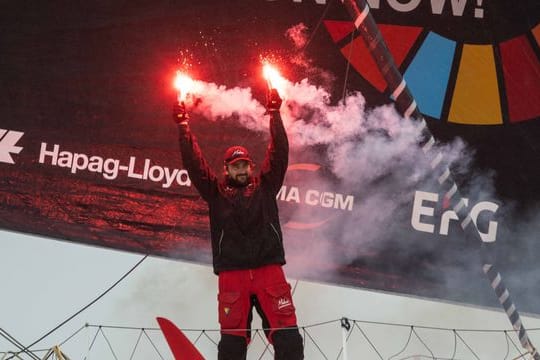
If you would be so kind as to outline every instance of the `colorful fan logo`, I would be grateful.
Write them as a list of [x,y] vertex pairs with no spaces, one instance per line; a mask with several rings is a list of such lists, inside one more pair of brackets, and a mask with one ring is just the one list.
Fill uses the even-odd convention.
[[[540,118],[540,63],[539,59],[540,23],[524,32],[502,40],[500,36],[489,43],[471,40],[469,36],[459,34],[462,38],[467,37],[467,41],[448,38],[449,31],[437,31],[417,26],[379,24],[379,28],[396,63],[406,80],[410,90],[423,114],[431,118],[458,124],[477,125],[495,125],[516,123]],[[361,37],[357,37],[354,32],[354,25],[351,21],[325,20],[325,26],[333,40],[340,48],[343,55],[360,75],[381,93],[386,92],[386,84]]]

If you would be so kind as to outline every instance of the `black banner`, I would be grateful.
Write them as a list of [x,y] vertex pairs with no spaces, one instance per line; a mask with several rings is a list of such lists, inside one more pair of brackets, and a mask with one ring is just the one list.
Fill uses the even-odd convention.
[[[192,110],[192,127],[211,166],[220,174],[223,150],[234,143],[248,147],[260,163],[268,140],[263,104],[267,86],[261,76],[261,59],[271,59],[289,81],[283,91],[283,115],[291,143],[290,168],[278,197],[291,275],[307,279],[497,307],[497,300],[482,274],[479,248],[463,240],[453,212],[445,208],[437,181],[418,143],[419,125],[399,117],[392,106],[392,98],[340,1],[138,1],[74,3],[56,1],[12,4],[2,14],[0,70],[0,228],[42,235],[48,237],[204,263],[211,262],[207,207],[192,185],[180,159],[175,126],[170,118],[175,95],[172,82],[177,69],[188,71],[198,82],[198,103]],[[490,254],[495,257],[514,299],[522,311],[539,313],[536,256],[540,251],[540,169],[540,119],[540,14],[538,1],[512,1],[373,0],[368,3],[388,45],[445,157]]]

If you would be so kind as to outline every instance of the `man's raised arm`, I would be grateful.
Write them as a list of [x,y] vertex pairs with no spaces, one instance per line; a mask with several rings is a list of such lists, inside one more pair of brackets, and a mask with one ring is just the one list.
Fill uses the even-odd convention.
[[208,201],[214,196],[217,191],[217,178],[204,157],[195,137],[192,133],[189,126],[189,116],[183,103],[175,103],[173,110],[173,120],[178,125],[179,131],[179,142],[183,166],[187,169],[190,179],[203,198]]
[[270,130],[271,140],[268,146],[264,162],[262,166],[261,173],[263,180],[268,182],[272,189],[277,193],[281,187],[285,176],[288,165],[289,144],[285,128],[279,110],[283,101],[275,89],[271,89],[269,93],[267,105],[267,112],[270,116]]

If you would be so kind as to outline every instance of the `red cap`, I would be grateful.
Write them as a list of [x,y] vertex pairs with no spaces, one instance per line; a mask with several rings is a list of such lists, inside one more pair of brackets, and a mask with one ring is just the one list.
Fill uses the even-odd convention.
[[241,146],[232,146],[227,149],[224,155],[224,163],[227,164],[231,164],[238,161],[243,160],[247,161],[252,162],[252,160],[247,149]]

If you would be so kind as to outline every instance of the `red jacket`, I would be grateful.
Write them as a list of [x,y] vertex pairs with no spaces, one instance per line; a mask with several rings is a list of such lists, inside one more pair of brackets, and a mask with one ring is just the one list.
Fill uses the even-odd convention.
[[258,175],[250,179],[248,185],[241,187],[235,187],[228,184],[227,179],[219,181],[202,154],[195,137],[187,125],[180,125],[180,146],[183,163],[188,172],[192,182],[209,206],[209,210],[214,270],[216,274],[224,270],[250,269],[270,264],[285,264],[282,232],[280,227],[276,197],[282,185],[288,164],[288,139],[279,112],[272,112],[270,116],[270,127],[271,141],[266,152],[265,159]]

